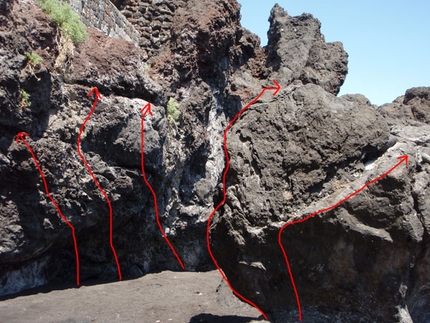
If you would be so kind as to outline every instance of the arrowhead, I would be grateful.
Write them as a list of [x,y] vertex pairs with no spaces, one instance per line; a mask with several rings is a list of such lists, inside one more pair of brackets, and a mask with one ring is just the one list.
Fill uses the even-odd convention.
[[402,162],[400,163],[405,162],[407,166],[408,164],[408,160],[409,156],[407,155],[403,155],[405,156],[401,156],[396,159],[398,159]]
[[140,110],[140,112],[142,115],[142,117],[144,117],[149,113],[152,117],[153,115],[151,108],[151,105],[152,104],[148,103]]
[[24,142],[24,138],[28,136],[29,136],[29,134],[25,132],[19,132],[17,135],[16,139],[16,143],[20,142],[19,141],[19,140],[23,140]]
[[268,87],[264,89],[267,90],[274,90],[275,92],[273,93],[273,97],[274,96],[278,93],[281,88],[280,84],[275,80],[272,81],[275,83],[276,87]]
[[99,89],[95,87],[89,92],[88,97],[89,97],[94,93],[95,93],[95,97],[97,100],[101,100],[102,98],[98,90]]
[[273,92],[273,96],[274,96],[280,91],[281,87],[279,83],[275,80],[273,80],[276,86],[276,89],[274,93]]

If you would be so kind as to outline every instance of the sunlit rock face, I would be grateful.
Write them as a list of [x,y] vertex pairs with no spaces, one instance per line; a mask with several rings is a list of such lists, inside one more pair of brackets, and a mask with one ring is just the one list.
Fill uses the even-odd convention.
[[[86,42],[72,44],[32,1],[8,1],[0,6],[0,268],[0,294],[6,295],[50,282],[75,282],[75,255],[70,227],[64,223],[49,198],[27,146],[14,140],[19,132],[24,132],[46,176],[49,191],[76,232],[81,268],[81,279],[114,280],[119,276],[110,245],[110,224],[107,204],[77,152],[79,131],[95,101],[87,94],[96,86],[102,97],[82,132],[81,150],[113,204],[112,238],[125,280],[156,271],[181,269],[156,222],[153,195],[143,181],[141,163],[141,108],[151,102],[153,115],[145,115],[145,173],[155,192],[163,230],[189,271],[215,269],[206,246],[206,228],[209,215],[222,199],[222,176],[225,168],[224,129],[239,111],[275,80],[282,86],[276,96],[268,91],[234,122],[227,134],[227,147],[231,162],[227,178],[227,201],[212,219],[210,235],[212,252],[234,288],[262,309],[273,322],[289,322],[299,318],[296,298],[277,234],[283,225],[330,207],[307,221],[286,228],[279,239],[288,257],[303,312],[303,322],[405,322],[426,323],[430,320],[429,273],[430,188],[429,183],[430,163],[429,88],[412,88],[393,102],[377,108],[361,95],[336,96],[347,75],[347,55],[340,43],[326,43],[320,31],[321,23],[310,14],[292,17],[277,4],[270,13],[269,45],[263,49],[257,36],[240,26],[240,6],[235,0],[207,1],[111,1],[123,24],[116,27],[127,32],[111,35],[92,21]],[[41,55],[41,66],[29,65],[25,52]],[[408,163],[398,159],[408,155]],[[369,186],[350,196],[369,182]]]

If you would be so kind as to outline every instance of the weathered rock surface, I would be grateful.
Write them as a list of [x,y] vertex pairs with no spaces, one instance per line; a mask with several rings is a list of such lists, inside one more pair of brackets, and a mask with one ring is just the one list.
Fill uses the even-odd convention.
[[418,125],[417,121],[429,124],[429,117],[430,113],[429,109],[430,103],[430,88],[426,87],[418,87],[407,90],[404,96],[401,96],[391,103],[382,105],[379,109],[380,111],[391,125],[397,125],[401,126],[408,125]]
[[319,85],[329,92],[336,95],[338,94],[347,74],[348,54],[344,51],[342,43],[338,42],[334,43],[326,43],[323,36],[320,31],[321,23],[310,14],[306,14],[296,17],[289,16],[285,10],[276,4],[271,13],[269,20],[270,24],[270,28],[268,34],[268,41],[267,52],[269,60],[268,63],[278,75],[277,77],[287,83],[289,83],[293,80],[301,80],[304,84],[309,83],[313,83]]
[[[270,314],[274,322],[285,322],[296,317],[294,294],[281,250],[277,242],[279,230],[284,223],[300,218],[335,204],[368,182],[386,172],[398,162],[397,157],[406,154],[410,157],[408,166],[404,165],[332,211],[321,214],[303,223],[291,226],[284,231],[282,242],[288,254],[304,311],[304,322],[332,322],[334,316],[344,322],[362,321],[409,322],[409,315],[420,323],[427,319],[424,308],[423,286],[428,286],[428,276],[422,273],[421,265],[427,266],[428,238],[427,219],[429,168],[420,155],[430,147],[417,144],[401,133],[390,140],[390,131],[384,119],[373,106],[363,105],[349,97],[336,98],[317,86],[309,84],[289,92],[282,92],[274,102],[258,105],[240,119],[231,131],[229,149],[231,160],[230,182],[227,202],[214,228],[213,239],[220,264],[235,288]],[[409,130],[416,136],[426,136],[430,128],[425,125]],[[317,319],[311,314],[316,310],[330,315]],[[409,304],[412,299],[422,299],[423,305],[415,301]],[[416,286],[416,276],[420,276],[420,287]]]
[[[429,261],[430,199],[430,163],[429,88],[412,88],[392,103],[376,108],[363,95],[336,96],[347,74],[347,55],[340,43],[326,43],[320,31],[320,22],[309,14],[291,18],[280,6],[275,6],[270,15],[269,45],[261,49],[259,38],[240,26],[240,7],[235,0],[205,1],[112,1],[139,33],[139,48],[124,39],[112,39],[90,28],[86,42],[74,45],[64,39],[56,27],[32,1],[13,1],[0,8],[0,277],[0,295],[10,294],[49,282],[75,280],[75,261],[70,229],[62,222],[47,195],[27,148],[13,139],[20,130],[30,134],[29,141],[46,175],[49,189],[67,218],[75,226],[80,254],[82,279],[116,280],[116,267],[109,245],[109,215],[107,205],[77,154],[76,146],[79,130],[94,102],[86,95],[95,86],[103,95],[82,136],[82,151],[113,203],[113,240],[125,279],[163,270],[179,270],[178,263],[160,233],[155,217],[152,197],[142,178],[140,160],[140,108],[151,101],[154,115],[145,117],[145,169],[157,195],[161,223],[188,271],[213,269],[207,250],[205,235],[208,216],[221,198],[220,183],[224,166],[223,131],[235,114],[275,78],[283,88],[275,97],[266,94],[237,120],[227,135],[231,166],[228,176],[227,201],[212,222],[211,242],[216,258],[234,287],[270,315],[272,322],[289,322],[297,319],[297,307],[288,272],[277,239],[281,225],[337,203],[367,182],[390,170],[402,155],[409,155],[409,165],[402,165],[337,208],[286,229],[282,237],[290,261],[304,311],[304,322],[402,322],[427,323],[430,319],[430,265]],[[34,52],[43,57],[42,67],[30,67],[24,52]],[[166,109],[168,100],[173,98],[180,117],[175,121]],[[24,100],[24,93],[30,94],[29,103]]]
[[[149,191],[143,183],[140,168],[140,110],[147,101],[160,102],[162,95],[159,85],[149,79],[138,50],[132,44],[119,40],[109,39],[97,32],[90,30],[88,42],[75,46],[66,42],[55,42],[59,35],[47,16],[31,3],[16,2],[11,16],[1,18],[6,22],[1,35],[4,44],[2,62],[6,73],[2,74],[1,143],[1,199],[2,245],[1,260],[2,294],[11,293],[52,280],[74,280],[74,257],[70,229],[60,220],[56,211],[46,195],[38,173],[25,146],[15,143],[14,136],[21,130],[31,135],[29,141],[45,173],[50,190],[65,215],[76,228],[83,278],[96,277],[112,278],[117,275],[109,245],[109,215],[106,203],[77,155],[76,146],[79,129],[91,109],[92,101],[87,95],[92,86],[99,86],[103,97],[86,128],[82,142],[82,149],[100,182],[111,198],[114,211],[114,241],[125,277],[136,277],[146,272],[168,267],[163,256],[157,258],[161,266],[154,264],[152,253],[168,254],[169,250],[163,241],[155,222],[153,206]],[[155,188],[158,192],[162,219],[166,220],[165,206],[169,203],[171,191],[163,187],[170,186],[163,159],[170,131],[164,108],[153,106],[154,117],[146,121],[146,168]],[[29,71],[24,54],[26,52],[38,52],[43,58],[42,67]],[[22,103],[22,90],[30,95],[30,107]],[[203,257],[196,257],[186,265],[196,268]],[[128,60],[121,59],[120,49],[128,49]],[[170,253],[167,258],[172,258],[171,270],[178,267]],[[25,25],[28,21],[34,22],[31,30]],[[184,258],[193,258],[194,251]],[[14,25],[19,33],[12,33]],[[150,244],[156,246],[157,251],[151,249]],[[176,235],[174,228],[169,235]]]

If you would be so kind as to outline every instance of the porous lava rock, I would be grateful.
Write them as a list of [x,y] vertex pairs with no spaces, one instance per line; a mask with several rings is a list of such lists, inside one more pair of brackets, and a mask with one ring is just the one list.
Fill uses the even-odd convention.
[[[416,287],[416,276],[428,262],[425,257],[428,242],[427,213],[428,188],[417,191],[417,187],[427,187],[429,179],[428,166],[421,156],[428,149],[400,134],[393,139],[386,122],[375,107],[347,97],[337,98],[315,85],[308,84],[288,92],[283,90],[273,102],[257,105],[237,122],[229,134],[229,147],[231,166],[226,204],[214,223],[213,243],[219,263],[235,288],[269,314],[274,322],[285,322],[297,318],[296,300],[286,265],[278,241],[278,234],[282,225],[336,204],[398,163],[397,156],[409,155],[409,165],[403,165],[376,183],[331,211],[320,214],[305,222],[288,227],[282,235],[282,243],[286,249],[304,312],[304,322],[332,322],[334,316],[344,322],[408,322],[417,317],[417,322],[424,322],[423,307],[412,309],[409,304],[411,299],[417,299],[416,293],[425,299],[421,288]],[[428,125],[415,129],[417,135],[426,136]]]
[[[270,13],[269,46],[262,48],[258,38],[240,25],[240,6],[235,0],[173,1],[122,0],[112,1],[140,34],[139,48],[123,39],[112,39],[90,28],[87,41],[73,45],[33,1],[14,0],[0,9],[0,294],[9,294],[50,282],[75,282],[75,261],[71,232],[47,197],[40,176],[25,145],[15,142],[16,134],[24,130],[44,172],[51,193],[76,231],[81,263],[81,280],[94,279],[100,281],[117,279],[116,267],[109,244],[109,213],[107,204],[76,152],[79,130],[93,105],[93,98],[87,95],[93,87],[98,87],[102,96],[82,135],[82,151],[113,204],[113,242],[126,280],[156,271],[181,269],[156,224],[153,198],[141,174],[141,109],[150,101],[153,114],[145,117],[145,172],[155,191],[162,227],[189,271],[215,269],[206,247],[206,228],[209,215],[222,198],[221,181],[224,168],[223,133],[229,121],[265,87],[277,80],[283,89],[275,96],[266,93],[236,121],[227,136],[231,165],[227,178],[227,202],[212,219],[211,246],[218,261],[234,288],[262,308],[273,322],[288,322],[297,319],[296,302],[285,262],[277,240],[282,225],[334,204],[396,165],[399,156],[408,155],[410,159],[337,208],[285,229],[281,239],[288,255],[304,312],[304,322],[403,322],[425,323],[430,320],[429,207],[430,140],[428,88],[412,88],[392,103],[377,108],[361,95],[336,96],[347,75],[347,55],[340,43],[325,43],[318,20],[308,13],[293,18],[277,4]],[[39,54],[43,59],[41,66],[30,66],[25,52]]]
[[319,20],[314,18],[311,14],[302,14],[301,16],[291,17],[280,5],[275,5],[271,12],[269,20],[270,24],[270,28],[268,34],[268,44],[267,49],[268,63],[279,76],[276,76],[288,83],[294,80],[301,80],[304,84],[311,83],[319,85],[329,92],[336,95],[338,94],[347,74],[348,55],[340,42],[326,43],[320,30],[321,24]]

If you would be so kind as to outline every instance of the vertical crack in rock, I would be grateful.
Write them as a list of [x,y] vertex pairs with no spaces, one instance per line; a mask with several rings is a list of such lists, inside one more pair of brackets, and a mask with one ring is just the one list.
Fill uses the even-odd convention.
[[[216,216],[211,234],[213,252],[234,288],[270,315],[273,322],[294,321],[297,317],[296,303],[284,260],[276,239],[281,225],[333,204],[362,184],[386,172],[403,155],[409,155],[409,165],[399,168],[337,208],[287,229],[281,239],[288,253],[307,322],[371,322],[426,323],[430,321],[430,187],[430,87],[411,88],[393,102],[377,107],[361,94],[337,96],[347,74],[348,56],[340,42],[326,43],[320,30],[321,22],[309,14],[293,17],[277,4],[270,13],[269,45],[261,49],[258,37],[240,26],[240,6],[235,0],[171,1],[124,0],[87,2],[84,13],[99,11],[88,20],[88,39],[82,43],[67,43],[56,26],[33,1],[8,0],[0,5],[0,213],[0,294],[5,295],[50,282],[73,282],[75,260],[69,231],[45,196],[38,174],[27,151],[13,140],[19,131],[29,133],[50,187],[65,216],[75,226],[81,260],[81,279],[116,280],[116,267],[109,251],[109,229],[106,204],[77,157],[76,146],[79,127],[91,105],[86,93],[97,86],[103,98],[86,128],[82,148],[111,199],[114,212],[114,241],[125,279],[138,277],[150,272],[179,269],[161,235],[155,221],[152,198],[140,175],[140,108],[151,101],[154,115],[145,120],[145,171],[157,194],[162,225],[189,271],[215,269],[207,252],[205,233],[207,217],[219,198],[219,186],[224,166],[223,130],[230,119],[275,78],[283,87],[275,98],[263,96],[230,131],[228,149],[231,160],[226,203]],[[38,54],[42,59],[41,65],[30,68],[25,52]],[[69,0],[78,9],[84,2]]]

